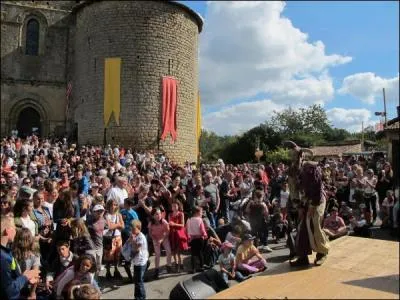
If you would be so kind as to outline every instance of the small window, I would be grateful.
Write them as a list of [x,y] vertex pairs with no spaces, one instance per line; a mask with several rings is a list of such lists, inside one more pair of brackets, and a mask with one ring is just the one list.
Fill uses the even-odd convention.
[[26,29],[26,55],[32,55],[37,56],[39,53],[39,22],[35,19],[31,19],[27,22]]

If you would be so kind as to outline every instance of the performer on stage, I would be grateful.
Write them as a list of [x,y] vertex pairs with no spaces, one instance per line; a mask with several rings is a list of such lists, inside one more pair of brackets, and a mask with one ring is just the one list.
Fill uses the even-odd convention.
[[301,201],[299,207],[299,221],[298,230],[296,238],[296,254],[298,258],[296,261],[290,262],[291,266],[303,266],[309,264],[308,255],[311,254],[311,249],[317,253],[314,263],[317,265],[322,265],[326,259],[329,249],[328,239],[321,226],[326,204],[326,197],[322,177],[322,171],[317,162],[308,161],[304,161],[304,153],[308,152],[312,153],[311,149],[301,148],[291,141],[284,142],[291,148],[292,165],[291,163],[290,181],[297,182],[299,189],[302,193]]

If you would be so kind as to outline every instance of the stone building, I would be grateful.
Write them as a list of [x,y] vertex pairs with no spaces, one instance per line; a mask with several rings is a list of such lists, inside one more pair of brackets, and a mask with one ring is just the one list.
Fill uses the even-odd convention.
[[[78,144],[118,144],[139,150],[150,149],[164,151],[173,159],[180,162],[196,160],[196,104],[198,92],[198,39],[203,23],[201,17],[189,8],[179,3],[169,1],[1,1],[1,135],[8,135],[16,128],[21,136],[32,133],[32,128],[42,136],[54,135],[58,136],[76,134]],[[106,130],[103,122],[104,76],[104,60],[113,57],[121,58],[120,99],[120,116],[118,126],[113,117]],[[162,128],[162,86],[161,81],[163,76],[173,76],[178,81],[177,126],[178,139],[172,144],[169,137],[164,141],[160,140]],[[67,106],[66,92],[70,83],[72,87]]]

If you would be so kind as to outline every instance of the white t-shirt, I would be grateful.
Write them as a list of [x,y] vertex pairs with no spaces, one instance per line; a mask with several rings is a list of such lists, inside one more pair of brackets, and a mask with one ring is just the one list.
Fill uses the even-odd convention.
[[289,191],[285,191],[281,190],[280,195],[280,207],[282,208],[286,208],[288,202],[289,196]]
[[146,238],[142,232],[140,232],[137,236],[135,240],[135,244],[139,246],[140,244],[140,249],[133,259],[133,264],[137,266],[142,266],[146,265],[147,262],[149,257],[148,248],[148,246]]
[[33,238],[35,235],[35,224],[33,220],[28,216],[25,218],[24,219],[21,215],[21,220],[24,228],[26,228],[30,230],[31,231]]
[[[105,218],[106,218],[107,221],[111,221],[110,222],[115,224],[119,222],[118,215],[118,214],[113,215],[109,214],[107,214]],[[104,235],[108,235],[111,236],[114,230],[107,229],[104,231]],[[115,229],[114,237],[115,236],[121,236],[121,231],[119,229]]]
[[122,189],[116,186],[116,187],[111,188],[108,194],[107,201],[111,199],[116,199],[121,207],[125,206],[124,205],[124,201],[127,197],[128,199],[128,191],[127,193],[126,189]]
[[389,208],[394,206],[394,201],[390,202],[389,202],[387,198],[385,198],[382,203],[382,207],[389,207]]

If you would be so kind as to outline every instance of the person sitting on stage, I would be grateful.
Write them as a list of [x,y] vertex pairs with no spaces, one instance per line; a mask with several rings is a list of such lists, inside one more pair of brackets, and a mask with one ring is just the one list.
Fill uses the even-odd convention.
[[350,225],[353,231],[355,236],[370,237],[372,237],[372,233],[365,217],[366,205],[362,203],[362,204],[359,205],[361,211],[357,214],[355,216],[351,216],[350,219]]
[[253,243],[254,237],[249,234],[245,234],[242,243],[239,247],[237,251],[236,257],[239,270],[249,273],[255,273],[264,271],[267,267],[267,263]]
[[343,219],[339,216],[338,215],[338,211],[337,207],[332,207],[330,214],[324,221],[323,231],[326,233],[330,240],[332,240],[338,238],[347,234],[347,229]]
[[382,221],[381,228],[383,228],[390,227],[393,221],[391,217],[392,217],[393,213],[393,209],[395,202],[394,193],[392,190],[388,190],[386,195],[388,196],[383,200],[380,211],[380,218]]
[[340,208],[338,213],[339,215],[344,221],[346,225],[349,225],[350,222],[349,219],[352,213],[352,209],[349,207],[345,201],[342,201],[341,204]]
[[220,249],[222,253],[219,255],[218,260],[221,274],[225,282],[228,283],[229,278],[230,279],[234,279],[240,282],[244,280],[244,276],[238,271],[235,269],[237,268],[236,261],[234,254],[232,252],[233,245],[229,242],[227,242],[227,241],[222,244]]

